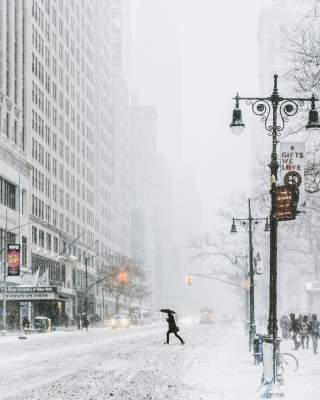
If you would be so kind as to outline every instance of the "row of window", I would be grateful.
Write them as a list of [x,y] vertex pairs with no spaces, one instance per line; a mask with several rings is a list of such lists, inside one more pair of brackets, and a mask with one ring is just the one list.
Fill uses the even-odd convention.
[[33,0],[32,3],[32,15],[37,23],[38,23],[38,25],[41,29],[42,31],[44,28],[44,14],[40,7],[39,8],[38,4],[36,0]]
[[41,35],[41,34],[38,33],[38,31],[34,25],[32,23],[32,43],[35,49],[37,49],[39,53],[43,58],[44,55],[44,41]]
[[[45,205],[44,201],[43,201],[34,195],[32,195],[32,215],[41,219],[42,221],[44,218],[44,211]],[[50,207],[49,205],[48,207]],[[46,206],[47,208],[47,205]]]
[[[41,62],[33,52],[32,53],[32,72],[39,80],[43,85],[44,81],[44,77],[45,75],[44,71],[44,67]],[[46,73],[46,76],[50,76]]]
[[49,272],[49,279],[50,285],[57,286],[63,285],[65,281],[65,265],[60,263],[49,258],[47,258],[37,254],[32,254],[32,274],[39,270],[39,274],[40,276],[47,271]]
[[39,247],[44,248],[49,251],[53,250],[55,253],[59,253],[58,237],[54,236],[53,237],[50,233],[46,233],[42,230],[37,228],[38,227],[33,226],[32,229],[32,243],[39,246]]

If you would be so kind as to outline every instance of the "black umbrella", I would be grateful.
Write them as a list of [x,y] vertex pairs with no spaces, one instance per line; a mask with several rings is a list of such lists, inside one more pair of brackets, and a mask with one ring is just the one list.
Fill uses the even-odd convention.
[[168,309],[161,309],[160,312],[161,312],[169,314],[175,314],[175,311]]

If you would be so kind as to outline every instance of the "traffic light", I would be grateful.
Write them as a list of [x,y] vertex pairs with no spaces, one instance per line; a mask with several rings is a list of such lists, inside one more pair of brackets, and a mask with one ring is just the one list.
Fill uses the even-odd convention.
[[251,284],[249,279],[246,280],[242,282],[242,287],[247,290],[250,289]]
[[192,285],[192,276],[191,275],[187,275],[187,285],[190,286]]
[[117,278],[120,285],[124,285],[127,281],[128,280],[128,276],[126,272],[124,271],[120,271],[117,277]]

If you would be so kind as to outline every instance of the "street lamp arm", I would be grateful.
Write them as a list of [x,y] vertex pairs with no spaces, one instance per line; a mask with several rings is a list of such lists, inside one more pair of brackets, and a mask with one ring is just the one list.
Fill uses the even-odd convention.
[[[307,98],[282,97],[278,96],[277,98],[278,102],[286,101],[299,102],[306,102],[319,101],[319,99],[311,97]],[[236,100],[242,100],[251,102],[252,101],[267,101],[272,102],[274,98],[272,97],[274,96],[264,97],[244,97],[236,96],[231,99]]]
[[78,241],[85,233],[85,231],[83,231],[83,232],[70,242],[66,247],[66,248],[61,251],[58,255],[59,256],[63,255],[67,249],[70,249],[72,245]]
[[98,284],[110,278],[111,277],[107,276],[102,278],[101,278],[97,280],[87,287],[87,290],[91,289],[91,288],[97,284]]
[[210,279],[222,282],[226,284],[227,284],[238,287],[243,288],[240,284],[235,283],[231,281],[226,280],[221,278],[216,277],[212,275],[207,274],[193,273],[188,273],[188,275],[193,276],[202,277],[200,278]]
[[250,219],[248,218],[233,218],[234,221],[242,221],[249,222],[249,220],[254,221],[265,221],[269,219],[269,217],[261,217],[255,218],[251,217]]

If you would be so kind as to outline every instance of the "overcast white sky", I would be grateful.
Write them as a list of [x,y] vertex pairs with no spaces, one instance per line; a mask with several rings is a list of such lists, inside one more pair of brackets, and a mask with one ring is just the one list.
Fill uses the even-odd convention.
[[[259,64],[258,25],[259,13],[264,6],[272,3],[272,0],[231,0],[225,1],[203,0],[136,0],[136,23],[132,51],[135,81],[142,103],[156,105],[159,114],[158,137],[159,152],[166,158],[173,173],[177,173],[183,164],[192,164],[198,181],[198,188],[206,217],[224,204],[225,198],[233,194],[249,191],[250,141],[248,128],[242,137],[234,137],[228,129],[234,104],[231,98],[237,91],[247,96],[259,94]],[[248,113],[247,126],[250,126],[252,116]]]

